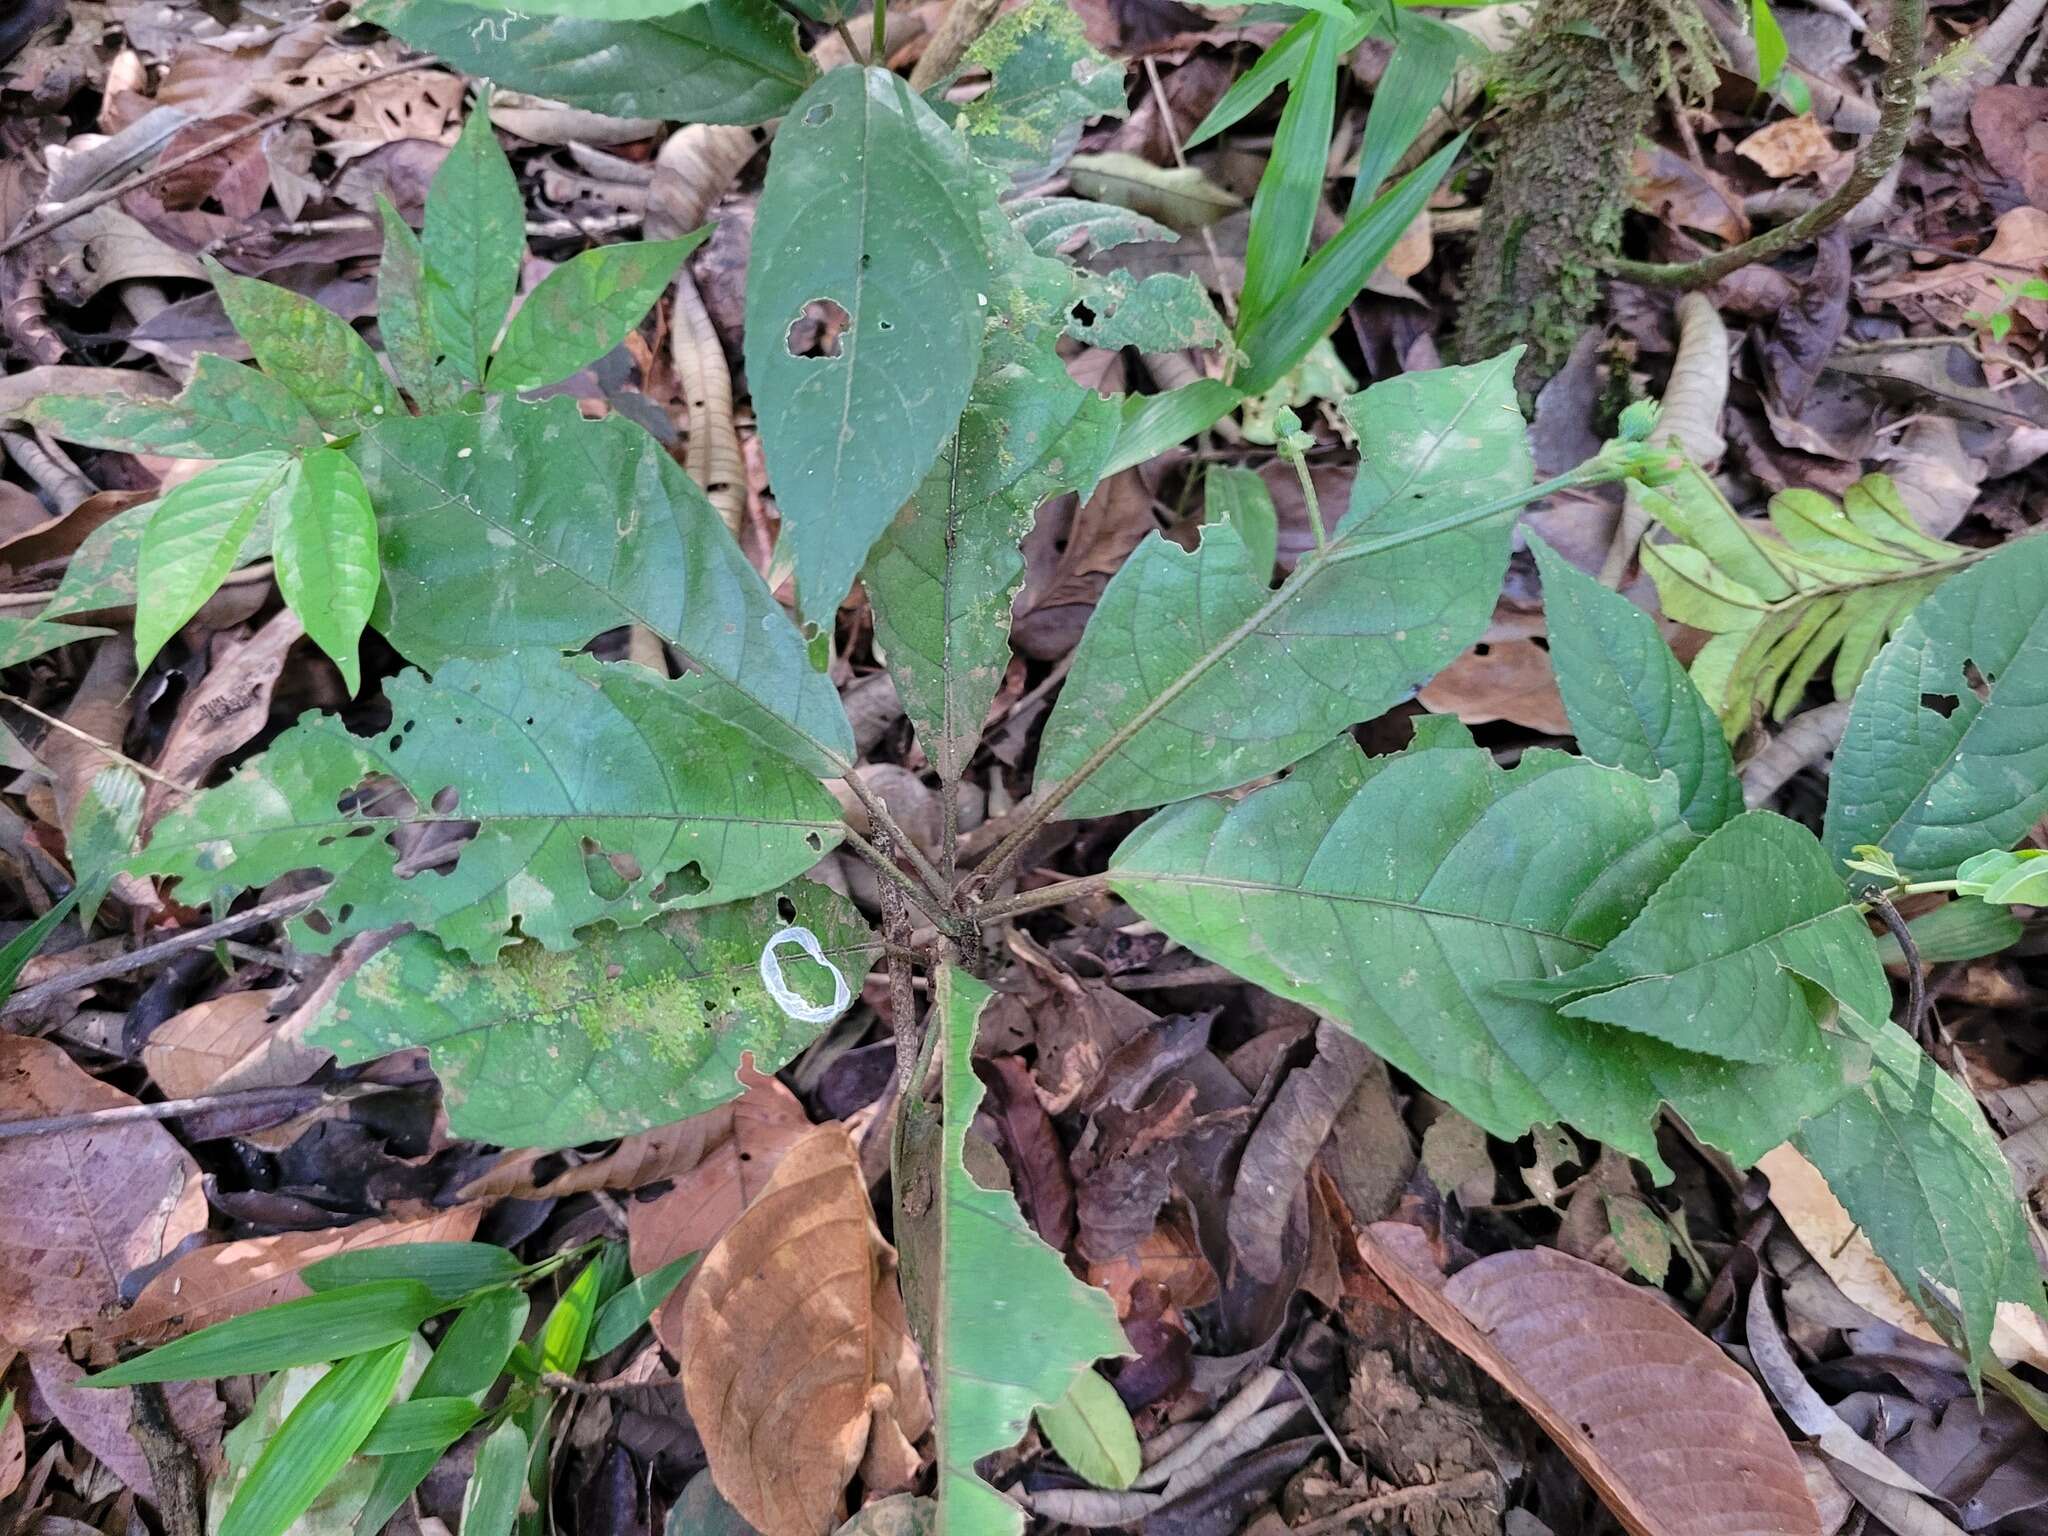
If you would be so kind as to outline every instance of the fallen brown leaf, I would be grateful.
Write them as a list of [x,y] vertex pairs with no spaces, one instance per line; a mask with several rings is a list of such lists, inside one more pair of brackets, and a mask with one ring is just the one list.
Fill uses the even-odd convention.
[[839,1524],[845,1487],[875,1441],[878,1464],[900,1466],[905,1444],[929,1426],[930,1410],[903,1318],[894,1272],[894,1252],[874,1227],[856,1148],[841,1125],[818,1125],[791,1148],[759,1197],[705,1257],[684,1310],[683,1391],[719,1491],[763,1536],[827,1536]]
[[[166,780],[198,786],[218,762],[253,739],[267,723],[272,695],[291,645],[304,633],[303,623],[288,609],[282,609],[251,636],[215,636],[210,667],[202,681],[181,699],[177,713],[154,767]],[[147,785],[141,826],[145,835],[159,818],[187,798],[158,779]]]
[[[131,1428],[134,1406],[134,1390],[90,1388],[77,1385],[85,1370],[53,1348],[30,1354],[29,1361],[38,1396],[63,1428],[128,1486],[144,1497],[155,1498],[152,1474]],[[217,1469],[226,1409],[211,1382],[168,1383],[162,1388],[175,1425],[208,1474]]]
[[1820,1517],[1790,1443],[1758,1386],[1656,1293],[1551,1249],[1493,1254],[1444,1281],[1433,1269],[1418,1228],[1380,1222],[1358,1234],[1359,1255],[1412,1312],[1509,1392],[1556,1442],[1632,1536],[1820,1536]]
[[207,1093],[228,1069],[265,1041],[276,1026],[271,1010],[290,989],[280,988],[230,993],[200,1002],[157,1025],[142,1048],[142,1061],[167,1098],[185,1098]]
[[[119,1304],[121,1281],[207,1226],[207,1205],[198,1166],[163,1126],[154,1122],[128,1122],[0,1141],[0,1338],[22,1347],[49,1345]],[[0,1034],[0,1100],[14,1117],[61,1115],[131,1106],[136,1100],[84,1072],[54,1042]]]
[[1451,714],[1470,725],[1506,720],[1549,735],[1570,735],[1570,727],[1545,648],[1532,638],[1485,640],[1463,653],[1421,690],[1417,698],[1433,713]]
[[1853,157],[1835,146],[1827,130],[1809,114],[1773,121],[1738,143],[1735,149],[1776,181],[1803,175],[1828,173]]

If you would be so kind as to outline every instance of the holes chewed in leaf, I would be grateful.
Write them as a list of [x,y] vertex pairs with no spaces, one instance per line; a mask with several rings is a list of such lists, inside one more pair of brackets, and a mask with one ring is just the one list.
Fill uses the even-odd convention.
[[710,885],[696,861],[691,861],[666,876],[655,889],[654,898],[660,904],[702,894]]
[[819,102],[810,107],[803,115],[802,120],[805,126],[814,127],[821,126],[830,120],[835,110],[833,104],[828,102]]
[[1965,684],[1980,702],[1989,702],[1993,679],[1980,670],[1974,660],[1966,659],[1963,668]]
[[1930,694],[1921,694],[1920,706],[1946,719],[1952,716],[1960,704],[1960,698],[1953,694]]
[[848,312],[838,302],[821,296],[806,303],[791,323],[785,337],[786,348],[792,357],[811,359],[837,359],[841,354],[840,339],[849,322]]

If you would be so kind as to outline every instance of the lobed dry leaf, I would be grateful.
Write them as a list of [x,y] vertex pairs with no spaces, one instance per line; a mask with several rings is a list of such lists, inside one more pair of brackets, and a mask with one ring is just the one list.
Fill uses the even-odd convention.
[[792,1147],[757,1199],[714,1246],[699,1268],[683,1313],[683,1391],[720,1492],[764,1536],[827,1536],[841,1523],[844,1488],[865,1459],[899,1472],[910,1444],[930,1426],[931,1409],[897,1289],[894,1253],[874,1225],[856,1148],[842,1126],[818,1125]]

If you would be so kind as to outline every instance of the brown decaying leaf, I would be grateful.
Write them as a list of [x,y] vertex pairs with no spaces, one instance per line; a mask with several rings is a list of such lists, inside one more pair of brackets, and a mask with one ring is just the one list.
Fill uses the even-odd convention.
[[[288,609],[282,609],[251,636],[215,636],[211,664],[203,680],[180,700],[178,711],[154,767],[165,780],[197,786],[220,760],[255,738],[267,722],[272,695],[291,646],[304,634],[303,623]],[[158,819],[186,798],[162,781],[151,780],[146,787],[141,826],[145,835]]]
[[1014,1188],[1027,1219],[1050,1246],[1064,1251],[1074,1233],[1074,1190],[1065,1154],[1050,1120],[1038,1098],[1030,1070],[1019,1056],[1002,1056],[988,1063],[991,1089],[986,1106],[1001,1129]]
[[1787,414],[1799,412],[1847,327],[1851,263],[1848,236],[1839,230],[1830,232],[1817,243],[1808,275],[1798,281],[1794,300],[1779,311],[1761,348],[1764,366],[1776,407]]
[[705,1256],[684,1309],[682,1365],[683,1391],[718,1489],[763,1536],[827,1536],[841,1520],[844,1488],[865,1457],[881,1466],[900,1465],[908,1444],[930,1426],[930,1407],[897,1292],[894,1252],[875,1229],[854,1144],[841,1125],[818,1125],[791,1148],[759,1197]]
[[1778,181],[1806,174],[1824,174],[1837,169],[1852,157],[1835,146],[1827,130],[1809,114],[1772,121],[1737,144],[1736,151],[1756,165],[1768,176]]
[[1418,693],[1419,700],[1433,713],[1454,715],[1469,725],[1505,720],[1548,735],[1570,735],[1570,728],[1545,648],[1531,637],[1482,641],[1458,657]]
[[1293,1199],[1341,1110],[1367,1069],[1372,1054],[1339,1026],[1323,1021],[1316,1026],[1316,1059],[1286,1076],[1271,1104],[1250,1135],[1241,1158],[1227,1218],[1231,1246],[1245,1270],[1267,1285],[1281,1278],[1283,1239]]
[[[31,1353],[29,1360],[38,1396],[66,1431],[139,1495],[155,1497],[151,1471],[130,1427],[134,1410],[133,1389],[109,1390],[77,1386],[84,1369],[54,1348]],[[217,1471],[226,1410],[212,1382],[169,1383],[162,1388],[174,1423],[206,1474]]]
[[472,1203],[416,1219],[378,1221],[315,1232],[290,1232],[204,1247],[183,1254],[149,1281],[128,1311],[96,1332],[96,1342],[108,1347],[127,1342],[149,1345],[274,1303],[310,1294],[299,1274],[310,1264],[343,1252],[400,1243],[467,1241],[473,1236],[484,1207]]
[[[685,1255],[708,1251],[760,1194],[787,1152],[813,1128],[800,1103],[781,1082],[755,1074],[749,1065],[739,1075],[749,1085],[740,1098],[702,1117],[712,1134],[708,1152],[661,1197],[629,1208],[628,1231],[632,1269],[642,1275]],[[684,1340],[684,1307],[694,1275],[655,1312],[654,1333],[672,1353],[681,1357]]]
[[[163,1126],[153,1122],[128,1122],[0,1141],[0,1339],[22,1347],[51,1344],[118,1304],[121,1283],[129,1272],[153,1262],[207,1225],[207,1206],[198,1166]],[[58,1115],[131,1106],[136,1100],[84,1072],[54,1042],[0,1034],[0,1100],[14,1117]]]
[[168,1098],[185,1098],[207,1093],[228,1069],[266,1041],[275,1026],[270,1012],[289,989],[279,988],[230,993],[203,1001],[165,1020],[152,1031],[140,1053],[151,1076]]
[[1820,1518],[1790,1443],[1756,1384],[1654,1292],[1551,1249],[1527,1250],[1491,1255],[1444,1281],[1433,1271],[1418,1228],[1380,1222],[1358,1234],[1358,1250],[1367,1265],[1416,1315],[1510,1393],[1556,1442],[1632,1536],[1820,1536]]
[[5,1423],[0,1425],[0,1499],[4,1499],[18,1488],[26,1469],[26,1440],[22,1416],[18,1405],[8,1413]]
[[2016,182],[2034,207],[2048,209],[2048,86],[1993,85],[1977,92],[1970,106],[1971,128],[1988,161],[1999,174]]

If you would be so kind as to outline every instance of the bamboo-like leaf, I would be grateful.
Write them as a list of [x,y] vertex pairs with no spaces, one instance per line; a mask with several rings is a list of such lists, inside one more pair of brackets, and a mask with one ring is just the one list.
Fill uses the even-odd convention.
[[458,1536],[509,1536],[517,1516],[521,1496],[525,1486],[529,1449],[526,1433],[516,1422],[501,1423],[486,1439],[477,1456],[476,1465],[464,1497]]
[[905,1101],[897,1135],[895,1163],[898,1188],[923,1193],[924,1208],[897,1232],[903,1252],[906,1301],[929,1358],[935,1389],[939,1530],[989,1536],[1023,1532],[1022,1512],[980,1479],[974,1465],[982,1457],[1012,1445],[1026,1432],[1033,1412],[1061,1403],[1096,1359],[1129,1351],[1108,1295],[1081,1283],[1029,1227],[1009,1190],[982,1187],[967,1168],[967,1132],[985,1091],[973,1069],[973,1042],[990,989],[950,965],[936,976],[930,1025],[942,1063],[943,1124],[922,1101]]
[[[990,278],[978,217],[989,189],[958,138],[904,82],[882,69],[841,69],[826,75],[794,106],[777,135],[757,215],[746,305],[746,362],[770,477],[784,521],[783,537],[796,568],[804,617],[829,622],[872,546],[926,475],[958,423],[977,370]],[[793,354],[788,338],[809,307],[830,302],[844,319],[833,355]]]
[[1473,526],[1439,529],[1446,514],[1524,495],[1530,484],[1529,456],[1512,383],[1514,352],[1487,363],[1399,376],[1345,402],[1364,457],[1348,511],[1327,553],[1306,560],[1276,592],[1230,524],[1210,524],[1194,553],[1153,535],[1113,577],[1089,624],[1040,746],[1040,789],[1078,780],[1061,814],[1091,816],[1178,800],[1274,771],[1325,744],[1335,732],[1397,704],[1481,635],[1490,619],[1509,551],[1506,515]]
[[1431,114],[1442,103],[1466,51],[1472,46],[1462,33],[1447,24],[1406,9],[1394,9],[1394,50],[1373,94],[1364,131],[1350,208],[1355,212],[1380,192],[1382,183],[1413,144]]
[[592,1326],[583,1354],[586,1361],[597,1360],[629,1340],[669,1297],[702,1256],[692,1252],[622,1285],[604,1304]]
[[542,654],[447,663],[431,681],[409,670],[385,684],[394,725],[371,737],[352,736],[333,716],[309,715],[222,786],[202,793],[160,822],[135,871],[179,878],[187,900],[197,901],[269,882],[287,871],[319,867],[334,878],[317,905],[293,921],[293,938],[305,949],[324,952],[354,934],[404,923],[434,933],[451,948],[485,960],[510,942],[515,921],[525,937],[562,950],[594,921],[640,922],[663,910],[717,905],[779,884],[809,868],[844,833],[836,802],[809,776],[704,709],[702,679],[662,680],[635,666]]
[[831,681],[813,667],[803,640],[697,487],[655,440],[620,415],[585,422],[572,399],[556,398],[533,405],[494,399],[480,411],[394,421],[359,439],[352,449],[378,513],[384,584],[374,622],[407,658],[430,669],[455,656],[496,656],[519,650],[576,649],[606,630],[639,622],[670,643],[713,681],[698,701],[823,776],[845,772],[853,757],[852,731]]
[[197,355],[190,379],[175,400],[154,400],[116,392],[84,396],[47,395],[31,403],[24,419],[61,440],[128,453],[219,460],[267,450],[319,446],[324,440],[318,425],[286,386],[257,370],[208,352]]
[[673,12],[626,20],[604,20],[501,11],[480,28],[476,8],[459,0],[370,0],[355,13],[443,60],[462,75],[491,78],[506,87],[616,117],[651,117],[687,123],[757,123],[783,114],[816,76],[816,68],[801,51],[791,18],[766,0],[714,0]]
[[406,1339],[337,1363],[306,1393],[265,1447],[234,1496],[219,1527],[220,1536],[283,1536],[355,1453],[386,1408],[402,1374],[412,1341]]
[[[308,1043],[353,1064],[411,1046],[426,1046],[443,1085],[452,1132],[517,1147],[555,1147],[626,1135],[707,1111],[740,1095],[740,1058],[750,1052],[757,1071],[772,1072],[789,1062],[832,1021],[788,1009],[764,983],[762,957],[769,940],[793,924],[810,930],[854,997],[879,948],[853,904],[820,885],[800,881],[778,895],[669,916],[641,928],[597,934],[566,955],[523,944],[489,967],[466,966],[426,935],[409,935],[369,959],[307,1033]],[[791,945],[777,953],[791,1007],[829,1013],[837,992],[831,975]]]
[[1675,787],[1551,752],[1527,752],[1513,771],[1502,771],[1455,723],[1434,720],[1409,752],[1372,760],[1342,741],[1305,762],[1286,780],[1232,803],[1209,798],[1174,807],[1148,821],[1112,856],[1111,883],[1140,913],[1197,953],[1330,1018],[1490,1132],[1511,1139],[1539,1123],[1568,1123],[1663,1171],[1652,1130],[1659,1105],[1668,1102],[1701,1137],[1750,1162],[1845,1092],[1868,1056],[1831,1026],[1815,1030],[1803,1054],[1758,1067],[1672,1046],[1637,1030],[1562,1018],[1548,1006],[1505,990],[1587,962],[1630,923],[1696,842],[1679,817]]
[[1308,251],[1316,212],[1320,206],[1334,123],[1336,89],[1344,33],[1351,24],[1347,13],[1340,18],[1322,14],[1310,18],[1307,49],[1290,77],[1288,96],[1265,168],[1254,196],[1239,311],[1241,325],[1253,325],[1295,277]]
[[448,1241],[378,1245],[347,1251],[308,1266],[300,1276],[313,1291],[326,1291],[377,1280],[414,1280],[438,1295],[453,1300],[490,1285],[507,1283],[524,1272],[526,1266],[510,1251],[489,1243]]
[[297,1365],[316,1364],[405,1342],[419,1325],[448,1304],[415,1281],[383,1280],[345,1287],[230,1318],[84,1379],[82,1385],[109,1389],[138,1383],[206,1379],[274,1371]]
[[1908,617],[1859,686],[1830,780],[1825,839],[1829,852],[1844,858],[1858,845],[1882,846],[1912,879],[1944,878],[1972,854],[2009,848],[2048,808],[2048,539],[2028,537],[2006,546],[1945,584]]
[[451,1445],[483,1418],[483,1409],[465,1397],[414,1397],[388,1406],[357,1450],[358,1455],[380,1457],[426,1451],[439,1452]]
[[1682,815],[1698,832],[1710,832],[1741,810],[1743,797],[1718,720],[1646,612],[1577,570],[1540,539],[1529,538],[1541,572],[1552,669],[1581,749],[1591,758],[1650,778],[1669,770],[1678,778]]

